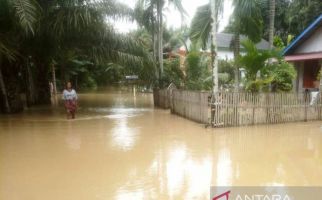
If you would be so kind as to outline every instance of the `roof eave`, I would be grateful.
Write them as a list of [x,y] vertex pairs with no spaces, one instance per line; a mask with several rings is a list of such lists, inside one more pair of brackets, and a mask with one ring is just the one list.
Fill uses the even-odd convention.
[[317,26],[318,25],[321,23],[322,23],[322,14],[312,23],[292,42],[284,49],[283,54],[284,55],[288,54],[290,50],[292,50],[294,46],[296,46],[305,36],[313,31]]

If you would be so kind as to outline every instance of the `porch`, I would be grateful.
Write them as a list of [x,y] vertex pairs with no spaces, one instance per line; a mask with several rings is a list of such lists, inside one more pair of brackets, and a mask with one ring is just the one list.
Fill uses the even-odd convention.
[[[297,77],[294,81],[293,86],[294,84],[294,91],[301,92],[303,92],[307,90],[312,91],[310,90],[315,90],[319,89],[321,84],[319,80],[318,79],[319,72],[322,67],[322,53],[320,58],[310,59],[305,59],[305,57],[301,56],[285,56],[287,57],[285,59],[289,62],[293,63],[295,68],[297,72]],[[297,59],[300,57],[302,59]]]

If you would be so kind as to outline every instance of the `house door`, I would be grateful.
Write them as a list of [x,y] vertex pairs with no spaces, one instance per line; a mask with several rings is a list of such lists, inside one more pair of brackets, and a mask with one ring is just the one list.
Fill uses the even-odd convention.
[[319,61],[317,60],[309,60],[304,62],[304,71],[303,84],[303,88],[315,88],[314,83],[317,79],[318,73],[320,68],[319,65]]

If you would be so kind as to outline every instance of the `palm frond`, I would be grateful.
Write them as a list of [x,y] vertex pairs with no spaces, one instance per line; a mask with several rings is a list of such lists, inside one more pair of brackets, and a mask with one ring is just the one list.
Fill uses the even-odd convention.
[[[91,32],[87,34],[93,34],[88,38],[91,38],[85,45],[89,51],[88,54],[92,55],[92,58],[98,63],[102,64],[111,62],[117,64],[130,68],[143,68],[149,66],[151,73],[155,71],[155,65],[154,60],[151,54],[145,50],[143,43],[142,45],[139,41],[135,41],[130,37],[121,34],[117,34],[112,28],[106,28],[98,32]],[[84,46],[81,48],[86,49]]]
[[207,4],[206,5],[198,7],[197,11],[195,15],[192,20],[191,24],[190,33],[190,38],[193,43],[197,43],[199,42],[201,43],[203,47],[205,47],[208,41],[210,35],[212,19],[211,21],[211,11],[210,6],[211,5]]
[[96,9],[103,14],[108,17],[119,18],[128,18],[133,19],[134,17],[134,11],[130,7],[123,3],[118,2],[114,0],[98,0],[100,1],[95,1],[89,5],[91,6],[91,7]]
[[261,39],[263,26],[263,22],[260,7],[260,1],[256,0],[248,1],[250,0],[233,0],[234,10],[232,17],[233,17],[233,22],[234,29],[240,33],[248,36],[251,40],[255,42],[259,42]]
[[80,32],[91,27],[95,27],[98,23],[100,25],[105,24],[106,18],[127,18],[133,21],[134,15],[133,10],[126,5],[118,2],[114,0],[100,0],[94,1],[88,0],[84,0],[77,4],[62,4],[57,7],[53,7],[48,16],[49,24],[48,28],[49,32],[53,32],[54,35],[63,35],[69,32]]
[[0,57],[3,57],[9,60],[10,61],[15,61],[17,54],[17,52],[13,49],[10,48],[6,45],[0,41]]
[[35,33],[34,29],[35,23],[36,23],[38,19],[39,13],[40,8],[38,4],[35,0],[11,0],[12,5],[15,11],[15,14],[18,19],[21,26],[27,33],[30,32],[33,34]]
[[0,33],[0,57],[7,59],[9,61],[15,61],[19,55],[19,54],[15,48],[14,47],[13,41],[7,38],[6,35]]
[[154,6],[150,1],[146,2],[143,0],[139,0],[136,5],[134,11],[134,15],[136,20],[138,24],[146,29],[147,29],[152,35],[156,26],[156,20],[157,22],[156,16],[154,12]]
[[169,3],[173,4],[176,9],[178,9],[178,10],[182,15],[183,16],[187,16],[188,14],[186,10],[184,8],[182,4],[182,0],[169,0]]

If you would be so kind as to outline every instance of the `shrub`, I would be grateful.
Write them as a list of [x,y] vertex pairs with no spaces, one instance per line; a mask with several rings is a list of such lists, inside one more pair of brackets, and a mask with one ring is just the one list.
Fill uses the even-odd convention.
[[290,64],[284,61],[280,61],[279,63],[271,64],[273,65],[269,66],[270,72],[270,76],[272,77],[272,81],[271,83],[272,87],[272,91],[278,92],[279,91],[286,91],[284,92],[291,91],[293,88],[293,81],[296,77],[296,72],[293,65]]
[[181,69],[180,68],[180,64],[179,59],[175,58],[176,59],[168,59],[164,61],[164,68],[163,85],[165,87],[169,85],[170,83],[174,83],[177,87],[180,87],[182,84],[184,79],[184,75]]

